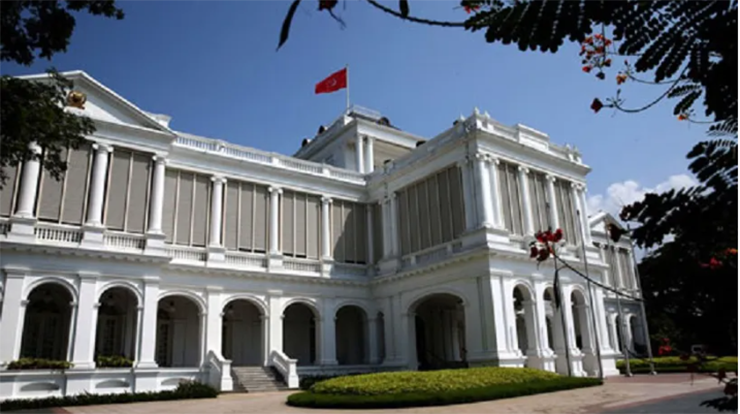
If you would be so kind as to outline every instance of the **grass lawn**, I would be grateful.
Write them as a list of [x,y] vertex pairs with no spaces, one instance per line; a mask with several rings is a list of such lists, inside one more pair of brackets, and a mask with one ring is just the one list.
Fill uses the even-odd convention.
[[[666,357],[658,357],[654,358],[655,371],[661,373],[669,373],[688,372],[688,365],[698,361],[695,357],[691,357],[687,360],[683,360],[677,356],[670,356]],[[721,369],[725,369],[728,372],[736,372],[738,369],[738,357],[732,356],[715,358],[710,356],[707,361],[699,368],[698,372],[717,372]],[[650,369],[649,360],[645,359],[630,359],[630,366],[632,373],[649,373]],[[616,365],[620,372],[624,372],[626,368],[626,362],[623,360],[619,360]]]
[[321,408],[393,408],[455,404],[498,399],[598,385],[602,383],[600,379],[563,377],[554,373],[528,368],[513,368],[484,367],[478,368],[419,372],[411,371],[369,374],[335,378],[319,382],[313,385],[310,390],[289,395],[287,403],[293,406]]

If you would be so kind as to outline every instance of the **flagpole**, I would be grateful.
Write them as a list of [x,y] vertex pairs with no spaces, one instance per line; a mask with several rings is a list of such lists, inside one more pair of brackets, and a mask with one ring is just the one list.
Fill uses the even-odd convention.
[[350,101],[349,78],[349,65],[347,64],[345,65],[346,75],[346,103],[346,110],[349,111],[350,105]]

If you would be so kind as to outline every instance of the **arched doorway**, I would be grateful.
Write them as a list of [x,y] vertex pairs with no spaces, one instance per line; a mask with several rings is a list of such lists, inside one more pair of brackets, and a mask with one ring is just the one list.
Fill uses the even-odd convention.
[[623,331],[624,327],[622,323],[621,319],[618,314],[615,318],[615,324],[617,340],[617,351],[624,354],[625,346]]
[[[383,363],[386,358],[385,335],[385,324],[384,315],[382,312],[378,312],[376,320],[377,326],[376,330],[377,334],[377,338],[378,359],[377,363]],[[369,339],[372,340],[372,338]]]
[[263,332],[262,313],[258,307],[249,300],[238,299],[228,303],[224,308],[222,322],[222,355],[227,359],[231,360],[233,366],[258,366],[263,364]]
[[283,314],[283,352],[290,358],[298,360],[298,365],[315,365],[318,353],[317,338],[316,334],[317,330],[316,321],[318,313],[311,307],[303,303],[293,303],[286,308]]
[[199,306],[190,298],[178,294],[160,299],[158,306],[157,322],[156,355],[156,361],[160,367],[194,367],[199,366],[201,357],[200,323]]
[[591,337],[591,332],[588,314],[588,309],[585,298],[582,292],[578,290],[574,290],[571,295],[571,303],[576,347],[582,351],[592,352],[593,348],[593,340]]
[[530,290],[524,285],[519,284],[513,288],[513,301],[516,326],[518,348],[523,355],[527,355],[528,351],[532,352],[536,352],[536,339],[535,316],[536,311],[534,302]]
[[466,360],[465,349],[465,318],[462,299],[452,294],[434,294],[421,299],[414,307],[412,304],[412,313],[415,313],[415,333],[414,337],[418,364],[418,369],[439,369],[458,366]]
[[336,352],[337,361],[339,365],[354,365],[367,364],[369,350],[367,316],[364,310],[358,306],[348,305],[340,308],[336,314],[335,330]]
[[55,360],[68,360],[69,335],[72,322],[72,307],[73,297],[69,290],[57,283],[47,282],[36,287],[29,295],[24,320],[20,358],[39,358]]
[[[548,287],[543,294],[543,298],[545,302],[545,309],[547,317],[548,340],[550,348],[554,353],[556,357],[555,359],[556,371],[561,374],[566,375],[569,373],[568,361],[566,353],[566,344],[563,323],[563,318],[561,313],[564,309],[558,309],[555,300],[555,292],[552,287]],[[568,300],[561,300],[561,306],[568,306]]]
[[646,352],[645,343],[643,337],[643,330],[641,329],[641,325],[636,315],[629,315],[629,339],[630,337],[631,350],[636,353],[639,354]]
[[112,287],[103,292],[99,299],[98,314],[96,332],[95,359],[100,356],[122,356],[134,361],[136,357],[137,319],[137,311],[138,301],[136,296],[129,288],[121,287]]

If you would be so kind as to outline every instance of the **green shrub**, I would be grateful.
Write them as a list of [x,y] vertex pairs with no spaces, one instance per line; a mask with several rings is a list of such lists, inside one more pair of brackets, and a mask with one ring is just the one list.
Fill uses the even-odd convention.
[[[669,356],[667,357],[658,357],[654,358],[654,365],[656,372],[687,372],[689,364],[697,363],[698,359],[693,356],[686,360],[682,360],[679,356]],[[722,369],[733,372],[738,370],[738,359],[735,355],[730,357],[722,357],[714,359],[710,356],[707,361],[698,367],[698,372],[716,372]],[[630,359],[630,368],[633,373],[643,373],[650,372],[650,364],[648,359]],[[617,368],[623,372],[626,370],[626,362],[620,359],[616,364]]]
[[385,394],[379,395],[325,394],[309,391],[300,392],[289,396],[287,401],[288,405],[301,407],[320,408],[396,408],[443,405],[467,403],[522,396],[548,392],[594,386],[603,384],[600,379],[588,378],[558,377],[549,379],[539,379],[526,382],[504,383],[474,388],[457,388],[441,392],[417,392],[398,394]]
[[330,374],[318,375],[300,376],[299,388],[302,390],[309,390],[316,383],[331,379],[349,376],[358,375],[363,375],[360,373],[349,373],[345,374],[336,374],[332,375]]
[[10,362],[7,367],[7,370],[63,370],[71,368],[73,364],[67,361],[59,360],[54,360],[39,358],[21,358],[17,360]]
[[193,381],[180,383],[175,390],[156,392],[146,392],[115,394],[92,394],[86,393],[73,396],[44,398],[40,399],[21,399],[7,400],[0,402],[0,412],[28,409],[38,409],[54,407],[92,405],[136,402],[173,400],[199,398],[214,398],[218,395],[218,391],[209,385]]
[[560,379],[556,373],[527,368],[482,367],[477,368],[446,370],[418,372],[412,371],[377,373],[342,377],[321,381],[313,386],[312,391],[318,394],[353,395],[379,395],[421,393],[436,393],[514,383],[523,383],[543,380]]
[[129,368],[133,366],[133,361],[123,356],[98,356],[96,359],[96,367],[101,368]]

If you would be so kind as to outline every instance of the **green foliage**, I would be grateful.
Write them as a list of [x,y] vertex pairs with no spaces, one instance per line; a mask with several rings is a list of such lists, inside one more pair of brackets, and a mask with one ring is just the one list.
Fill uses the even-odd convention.
[[168,391],[113,394],[92,394],[86,393],[73,396],[61,397],[53,397],[37,399],[25,399],[5,400],[0,403],[0,412],[30,409],[38,409],[54,407],[131,403],[136,402],[173,400],[203,398],[216,398],[219,391],[209,385],[193,381],[180,383],[175,390]]
[[293,394],[288,397],[287,403],[292,406],[316,408],[361,408],[368,409],[414,407],[457,404],[516,397],[541,393],[600,385],[603,381],[593,378],[557,377],[553,379],[545,379],[516,383],[502,383],[480,387],[459,388],[441,392],[412,392],[400,394],[383,394],[379,395],[327,394],[312,391]]
[[[660,357],[654,358],[654,365],[656,372],[688,372],[688,366],[700,362],[697,358],[693,356],[684,360],[677,356],[671,356],[667,357]],[[698,366],[697,372],[714,373],[723,369],[728,372],[736,372],[738,368],[738,357],[733,356],[731,357],[723,357],[715,359],[709,358],[708,361]],[[650,367],[649,360],[643,359],[630,359],[630,368],[633,373],[645,373],[650,372]],[[626,364],[624,360],[619,360],[616,365],[619,370],[623,372],[626,368]]]
[[[65,148],[76,148],[95,130],[93,122],[87,118],[67,113],[64,109],[67,92],[73,87],[72,83],[59,77],[51,68],[49,82],[41,82],[16,79],[6,76],[0,77],[0,126],[0,189],[4,186],[6,178],[2,168],[8,166],[15,166],[26,160],[37,159],[58,180],[67,167],[61,156]],[[15,62],[29,67],[37,57],[49,59],[55,54],[66,51],[75,26],[75,19],[72,12],[87,12],[91,14],[122,19],[123,13],[112,0],[64,1],[53,0],[45,1],[23,1],[0,1],[0,60]],[[43,149],[43,154],[36,154],[28,148],[33,141]]]
[[71,368],[73,364],[67,361],[45,359],[41,358],[22,358],[11,362],[7,366],[7,370],[63,370]]
[[416,372],[410,371],[379,373],[342,377],[323,381],[314,385],[311,391],[321,394],[378,395],[417,393],[438,393],[504,384],[519,383],[560,378],[557,374],[529,368],[516,368],[485,367],[477,368]]
[[309,390],[316,383],[330,379],[341,377],[357,375],[362,375],[358,373],[350,373],[348,374],[326,375],[306,375],[300,377],[299,386],[301,390]]
[[133,361],[130,359],[123,356],[98,356],[96,359],[96,367],[101,368],[127,368],[133,366]]

